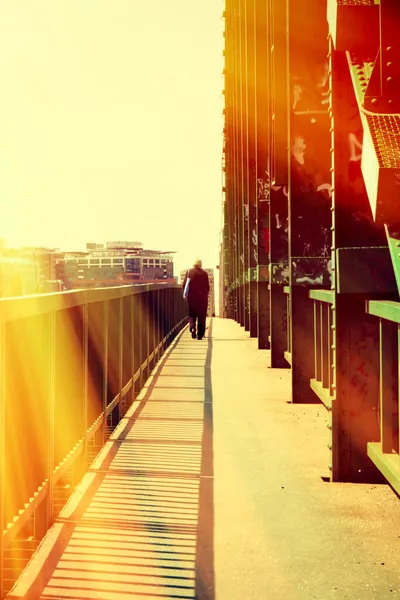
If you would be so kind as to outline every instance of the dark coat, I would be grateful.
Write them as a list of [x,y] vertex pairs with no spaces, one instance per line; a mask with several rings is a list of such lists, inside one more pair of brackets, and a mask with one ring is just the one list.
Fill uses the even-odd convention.
[[188,295],[189,311],[195,313],[200,313],[207,312],[209,288],[209,280],[207,272],[198,267],[194,267],[187,272],[183,284],[183,289],[184,289],[188,276],[190,280]]

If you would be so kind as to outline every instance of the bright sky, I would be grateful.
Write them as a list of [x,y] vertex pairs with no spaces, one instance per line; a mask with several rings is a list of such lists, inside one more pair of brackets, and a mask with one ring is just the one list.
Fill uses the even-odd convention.
[[0,234],[10,246],[42,245],[67,249],[83,249],[86,241],[137,240],[157,249],[177,250],[176,272],[191,265],[194,258],[200,256],[205,267],[214,267],[218,262],[218,248],[221,219],[221,192],[223,28],[222,0],[55,0],[14,0],[0,3],[0,75],[2,92],[0,98],[0,185],[1,203]]

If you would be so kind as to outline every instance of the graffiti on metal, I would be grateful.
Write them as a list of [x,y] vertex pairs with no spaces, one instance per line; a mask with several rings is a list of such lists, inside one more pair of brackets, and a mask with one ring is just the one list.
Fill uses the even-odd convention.
[[331,286],[332,280],[332,262],[330,258],[324,257],[294,257],[291,261],[291,281],[292,285],[296,284],[306,286]]
[[282,261],[278,263],[270,263],[270,280],[272,284],[285,285],[289,284],[290,275],[290,271],[288,261]]

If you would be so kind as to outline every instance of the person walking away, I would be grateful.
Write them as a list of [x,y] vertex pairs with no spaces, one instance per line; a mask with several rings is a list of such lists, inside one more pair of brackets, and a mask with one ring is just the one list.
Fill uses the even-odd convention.
[[[209,283],[208,273],[202,269],[202,261],[198,258],[194,263],[193,268],[187,272],[183,284],[183,289],[187,289],[187,294],[186,298],[188,302],[190,330],[192,338],[200,340],[204,337],[206,326],[206,318],[208,305]],[[186,286],[189,279],[188,290]]]

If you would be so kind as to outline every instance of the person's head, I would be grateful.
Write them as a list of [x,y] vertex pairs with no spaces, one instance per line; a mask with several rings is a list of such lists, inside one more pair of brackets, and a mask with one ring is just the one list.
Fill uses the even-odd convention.
[[197,258],[197,259],[194,261],[193,266],[198,268],[202,268],[202,260]]

